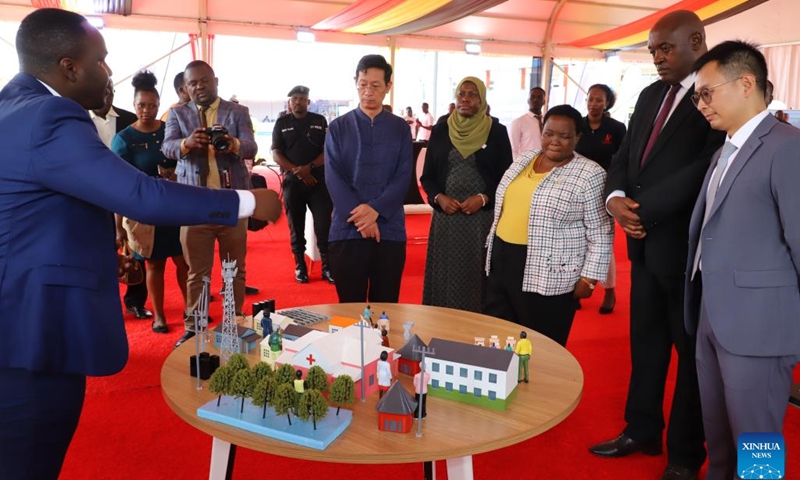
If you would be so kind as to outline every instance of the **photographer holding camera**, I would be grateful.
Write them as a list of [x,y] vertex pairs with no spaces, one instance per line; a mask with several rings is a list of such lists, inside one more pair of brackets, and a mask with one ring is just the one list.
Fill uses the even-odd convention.
[[[168,118],[162,151],[169,158],[177,159],[176,177],[179,183],[218,189],[250,189],[250,177],[244,162],[244,158],[254,158],[257,150],[248,108],[218,97],[218,81],[212,68],[206,62],[197,60],[189,63],[184,71],[185,89],[191,99],[189,103],[174,107]],[[247,219],[242,219],[234,228],[208,224],[181,227],[181,242],[188,267],[186,314],[198,309],[203,285],[202,277],[211,275],[215,242],[219,243],[219,257],[236,259],[238,271],[234,283],[234,295],[237,314],[242,313],[245,291],[245,266]],[[185,333],[176,343],[176,347],[195,335],[193,323],[185,316]]]

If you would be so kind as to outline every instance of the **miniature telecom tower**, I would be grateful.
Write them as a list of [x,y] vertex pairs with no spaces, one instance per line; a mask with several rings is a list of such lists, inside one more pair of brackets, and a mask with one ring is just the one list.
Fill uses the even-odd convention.
[[239,351],[239,341],[236,320],[235,303],[233,289],[233,280],[238,271],[235,260],[222,261],[222,274],[224,283],[223,300],[222,341],[220,347],[220,356],[223,364],[227,364],[228,359],[234,354]]

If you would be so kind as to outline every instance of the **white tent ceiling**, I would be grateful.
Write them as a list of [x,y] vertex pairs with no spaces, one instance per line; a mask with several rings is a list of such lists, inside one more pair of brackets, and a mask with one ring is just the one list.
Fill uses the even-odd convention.
[[[601,57],[603,52],[566,47],[567,43],[637,20],[674,4],[676,0],[508,0],[493,8],[446,25],[414,34],[397,36],[394,40],[397,47],[445,50],[461,50],[465,39],[481,40],[484,52],[540,56],[550,31],[554,57]],[[250,36],[281,39],[294,39],[296,30],[307,28],[351,5],[356,0],[133,0],[131,16],[104,15],[106,25],[113,28],[171,31],[202,34],[205,29],[208,34]],[[800,10],[800,0],[770,0],[736,16],[721,21],[707,28],[710,45],[729,38],[745,38],[764,44],[800,43],[800,31],[794,23]],[[316,32],[317,41],[355,44],[388,45],[388,37],[380,35],[363,35],[329,32]],[[30,0],[0,0],[0,19],[19,20],[32,10]]]

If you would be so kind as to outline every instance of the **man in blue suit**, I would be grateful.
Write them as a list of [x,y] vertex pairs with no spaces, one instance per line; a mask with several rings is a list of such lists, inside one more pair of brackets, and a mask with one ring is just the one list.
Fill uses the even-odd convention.
[[115,233],[112,211],[154,225],[214,223],[235,225],[238,217],[255,216],[274,221],[282,208],[276,194],[268,191],[212,191],[147,177],[111,152],[101,141],[86,110],[101,108],[110,70],[104,61],[107,53],[102,35],[81,16],[64,10],[42,9],[28,15],[21,23],[16,40],[21,72],[0,92],[0,142],[4,152],[0,158],[0,373],[0,469],[1,479],[56,479],[79,418],[84,396],[86,376],[112,375],[125,367],[128,351],[118,288],[118,258],[114,251]]
[[782,432],[794,365],[800,360],[800,289],[798,283],[800,260],[800,155],[800,131],[780,122],[767,111],[765,96],[767,63],[755,46],[742,42],[727,41],[718,45],[698,59],[694,103],[713,129],[728,132],[725,144],[713,157],[695,206],[690,224],[685,299],[685,325],[688,332],[697,335],[696,361],[709,462],[706,480],[730,480],[743,474],[736,471],[738,436],[746,432]]

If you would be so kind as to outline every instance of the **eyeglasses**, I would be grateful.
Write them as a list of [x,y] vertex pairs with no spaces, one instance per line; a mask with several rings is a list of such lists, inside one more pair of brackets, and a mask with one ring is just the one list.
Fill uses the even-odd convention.
[[699,104],[701,98],[705,104],[708,105],[712,102],[712,97],[714,89],[721,86],[734,82],[742,78],[743,77],[738,77],[738,78],[714,85],[709,87],[705,87],[691,96],[691,99],[696,108]]

